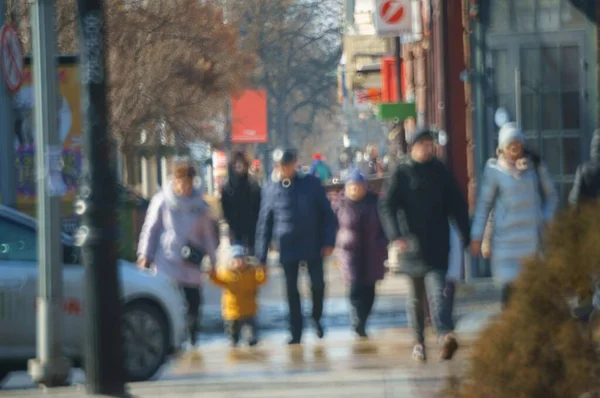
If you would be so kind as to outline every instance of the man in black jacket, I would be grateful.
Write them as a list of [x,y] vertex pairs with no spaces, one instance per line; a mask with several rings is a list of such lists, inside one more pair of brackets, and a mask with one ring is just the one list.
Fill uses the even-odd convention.
[[569,201],[571,205],[576,205],[594,200],[600,197],[600,128],[594,131],[590,147],[591,147],[591,157],[589,161],[582,164],[577,170],[573,187],[569,196]]
[[238,244],[244,246],[250,254],[254,253],[256,226],[260,209],[261,195],[261,189],[258,183],[248,173],[249,167],[249,163],[245,155],[241,152],[236,152],[232,155],[229,167],[229,180],[223,187],[221,194],[221,201],[224,217],[228,224],[230,239],[232,245]]
[[391,179],[380,204],[381,221],[389,240],[402,252],[413,252],[412,259],[419,264],[420,272],[410,274],[411,295],[407,307],[407,313],[415,335],[415,344],[412,355],[415,360],[422,361],[426,359],[424,335],[426,296],[429,302],[432,321],[442,342],[441,359],[450,360],[458,347],[453,331],[454,327],[450,316],[444,313],[443,305],[450,246],[449,221],[454,220],[459,227],[465,246],[470,242],[470,233],[468,207],[450,170],[439,160],[434,157],[434,136],[428,129],[419,129],[410,136],[410,158],[403,160],[397,167]]

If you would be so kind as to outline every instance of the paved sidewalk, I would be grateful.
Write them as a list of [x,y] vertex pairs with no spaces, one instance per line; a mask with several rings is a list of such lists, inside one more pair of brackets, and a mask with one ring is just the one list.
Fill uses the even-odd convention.
[[[302,346],[290,348],[284,344],[288,336],[286,332],[274,332],[264,334],[258,347],[230,349],[225,338],[220,336],[208,341],[204,340],[198,351],[188,351],[165,366],[153,382],[129,384],[131,392],[141,398],[176,397],[265,397],[360,397],[432,397],[443,386],[448,375],[459,375],[463,367],[473,340],[500,310],[497,303],[466,314],[458,321],[456,330],[461,348],[456,358],[451,362],[441,363],[437,358],[438,347],[430,329],[428,339],[430,361],[425,366],[411,361],[410,354],[413,339],[408,328],[375,327],[370,330],[371,341],[357,341],[348,329],[329,330],[324,340],[317,340],[311,330],[306,331]],[[82,396],[84,376],[79,369],[73,372],[74,387],[55,389],[45,392],[34,387],[25,373],[15,375],[6,385],[7,390],[0,390],[0,397],[38,397],[65,398]]]
[[[438,346],[433,342],[430,347],[430,361],[426,364],[418,364],[410,358],[410,338],[405,329],[381,329],[374,332],[372,341],[366,342],[357,341],[347,332],[337,332],[329,334],[324,341],[318,341],[312,336],[307,336],[304,346],[290,348],[281,344],[283,336],[279,334],[267,336],[256,349],[242,348],[233,350],[226,348],[220,343],[211,344],[202,348],[201,352],[189,352],[167,368],[159,381],[129,384],[129,390],[134,396],[142,398],[239,397],[255,398],[310,397],[374,397],[424,398],[435,397],[450,375],[460,375],[468,356],[470,340],[464,337],[461,349],[452,362],[442,362],[437,359]],[[69,398],[83,396],[83,387],[76,386],[44,392],[40,390],[25,390],[0,392],[0,397],[7,393],[16,398],[51,397]],[[431,335],[428,341],[434,342]]]
[[[348,397],[372,398],[383,397],[433,397],[443,385],[448,374],[459,374],[467,356],[469,344],[499,311],[499,289],[487,280],[458,287],[455,307],[456,331],[462,347],[456,360],[451,363],[441,363],[436,359],[437,347],[433,345],[430,352],[432,360],[424,366],[413,362],[409,357],[412,338],[408,329],[404,307],[408,291],[405,277],[390,274],[378,287],[378,295],[370,322],[371,342],[357,342],[350,331],[349,308],[345,286],[338,269],[330,264],[326,266],[327,293],[324,322],[328,331],[324,341],[317,341],[313,331],[307,326],[303,347],[290,349],[284,343],[287,339],[287,309],[282,271],[276,264],[276,252],[270,259],[270,280],[260,293],[260,310],[261,344],[255,349],[230,350],[223,334],[220,303],[221,290],[207,283],[204,288],[203,329],[200,335],[200,352],[189,352],[170,362],[152,382],[130,384],[131,393],[141,398],[178,397],[194,398],[231,397],[263,398],[304,397],[325,398]],[[83,387],[78,386],[44,392],[34,387],[26,373],[15,373],[0,391],[0,397],[47,397],[66,398],[82,396]],[[300,291],[305,300],[303,307],[308,314],[310,293],[308,279],[304,274],[300,279]],[[82,370],[74,370],[72,382],[76,384],[85,382]],[[229,241],[224,237],[220,251],[220,258],[225,259]],[[435,342],[435,337],[431,336],[428,341]]]

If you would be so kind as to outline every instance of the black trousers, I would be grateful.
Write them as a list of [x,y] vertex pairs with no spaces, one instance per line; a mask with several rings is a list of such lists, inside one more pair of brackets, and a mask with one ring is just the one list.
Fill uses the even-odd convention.
[[298,276],[301,265],[305,265],[307,269],[311,283],[312,303],[312,320],[319,322],[323,314],[323,309],[325,290],[324,272],[322,259],[319,260],[306,262],[298,262],[283,264],[286,282],[286,288],[289,310],[289,321],[290,331],[293,339],[300,340],[302,335],[303,323],[300,294],[298,288]]
[[502,309],[506,309],[508,305],[509,301],[514,289],[512,283],[507,283],[502,286],[501,293],[501,301]]
[[372,310],[375,299],[376,287],[375,283],[371,284],[361,284],[355,283],[350,286],[349,298],[353,309],[353,326],[363,328],[366,326],[367,320]]
[[197,339],[197,334],[199,330],[200,314],[200,308],[202,300],[201,292],[199,287],[194,287],[182,286],[182,288],[187,305],[186,324],[191,344],[195,346]]
[[225,321],[225,330],[228,337],[232,345],[236,346],[239,342],[243,328],[247,326],[248,334],[248,340],[251,345],[255,345],[258,339],[258,335],[256,321],[255,317],[250,317],[248,318],[243,318],[235,320]]

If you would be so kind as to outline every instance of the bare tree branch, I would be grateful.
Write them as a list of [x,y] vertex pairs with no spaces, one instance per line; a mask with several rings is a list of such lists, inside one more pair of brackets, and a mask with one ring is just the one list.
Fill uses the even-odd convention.
[[[120,135],[125,144],[138,144],[142,130],[152,133],[157,132],[157,126],[164,126],[166,132],[185,139],[215,139],[214,134],[206,135],[205,123],[221,113],[228,98],[247,84],[254,71],[255,57],[250,52],[239,50],[238,33],[234,27],[223,23],[222,8],[195,0],[108,0],[106,9],[108,40],[107,62],[109,74],[110,126],[112,132]],[[56,0],[58,44],[61,54],[78,54],[78,37],[76,25],[76,0]],[[29,6],[27,0],[11,0],[11,9],[18,9],[23,42],[27,52],[30,47],[28,10]]]

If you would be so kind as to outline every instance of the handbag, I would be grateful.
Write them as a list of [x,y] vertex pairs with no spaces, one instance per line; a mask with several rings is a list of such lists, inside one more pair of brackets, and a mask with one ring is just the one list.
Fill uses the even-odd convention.
[[182,258],[186,261],[196,266],[200,266],[202,262],[205,255],[202,249],[194,246],[189,243],[182,247],[181,252]]
[[397,215],[398,223],[402,239],[407,242],[407,247],[402,250],[392,242],[388,246],[388,258],[386,265],[391,272],[397,274],[403,274],[412,277],[424,277],[430,269],[430,268],[423,259],[418,240],[416,236],[410,232],[404,211],[400,210]]

